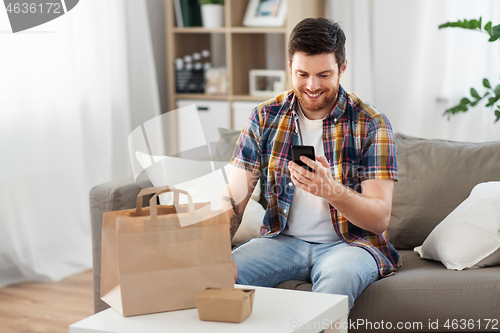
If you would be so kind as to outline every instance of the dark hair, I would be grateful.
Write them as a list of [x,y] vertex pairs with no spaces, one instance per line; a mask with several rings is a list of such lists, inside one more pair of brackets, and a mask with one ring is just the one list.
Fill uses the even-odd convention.
[[290,35],[288,46],[289,63],[293,60],[293,55],[297,52],[302,52],[308,55],[316,55],[324,53],[334,53],[339,69],[345,61],[345,42],[346,38],[344,33],[339,24],[325,18],[306,18],[297,24],[293,29]]

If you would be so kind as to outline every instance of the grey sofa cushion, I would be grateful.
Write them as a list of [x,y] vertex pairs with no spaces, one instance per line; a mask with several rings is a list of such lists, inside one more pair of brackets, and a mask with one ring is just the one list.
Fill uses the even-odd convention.
[[[500,267],[493,267],[460,271],[446,270],[440,262],[423,260],[414,252],[409,250],[399,251],[403,259],[403,266],[399,268],[396,275],[376,281],[366,289],[356,301],[350,315],[351,319],[360,318],[373,322],[382,320],[395,324],[399,322],[422,322],[423,329],[413,331],[427,332],[434,331],[428,327],[429,320],[434,323],[438,319],[439,326],[436,331],[444,332],[451,331],[444,326],[447,320],[460,319],[474,319],[476,328],[468,331],[482,331],[486,330],[487,319],[498,318],[498,310],[500,306]],[[400,333],[413,330],[396,330]],[[358,332],[370,331],[361,328]],[[479,318],[481,327],[476,326]],[[492,326],[490,322],[489,331]]]
[[[357,330],[348,330],[355,332],[431,332],[444,332],[455,331],[445,327],[446,320],[460,319],[474,319],[475,329],[468,331],[497,331],[490,322],[489,330],[486,330],[487,319],[498,318],[498,311],[500,304],[500,266],[472,270],[456,271],[446,270],[440,262],[423,260],[414,252],[410,250],[403,250],[399,252],[403,259],[403,266],[399,268],[396,275],[376,281],[366,288],[356,301],[349,315],[349,321],[354,322],[362,320],[373,323],[379,323],[383,320],[386,324],[390,322],[394,326],[390,329],[371,329],[365,324],[359,326]],[[281,288],[303,290],[311,290],[312,284],[299,281],[286,281],[275,287]],[[398,322],[414,324],[412,323],[422,322],[422,329],[395,329]],[[438,319],[438,329],[429,329],[429,321],[434,322]],[[479,320],[481,327],[477,326]]]
[[434,228],[438,224],[466,198],[474,186],[482,182],[500,180],[500,142],[474,143],[465,143],[434,139],[430,140],[417,138],[398,133],[395,136],[399,180],[394,187],[392,212],[389,229],[392,244],[398,249],[411,249],[422,244],[425,239]]
[[235,149],[236,143],[241,131],[234,130],[230,130],[223,128],[218,128],[218,132],[220,137],[219,142],[216,143],[214,155],[214,160],[219,161],[224,161],[229,162]]

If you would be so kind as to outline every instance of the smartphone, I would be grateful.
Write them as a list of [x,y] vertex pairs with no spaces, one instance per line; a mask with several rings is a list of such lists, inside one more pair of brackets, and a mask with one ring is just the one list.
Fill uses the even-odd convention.
[[293,145],[292,147],[291,145],[292,151],[292,160],[300,166],[304,167],[305,169],[309,171],[314,172],[314,170],[308,166],[303,162],[300,160],[300,156],[305,156],[312,160],[315,160],[315,153],[314,148],[313,146]]

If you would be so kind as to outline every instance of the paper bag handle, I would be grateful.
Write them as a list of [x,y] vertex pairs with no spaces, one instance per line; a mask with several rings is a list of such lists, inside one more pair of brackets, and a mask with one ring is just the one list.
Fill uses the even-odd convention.
[[150,216],[155,217],[157,216],[157,198],[160,194],[168,192],[172,192],[174,195],[174,199],[173,204],[177,207],[179,203],[179,194],[185,194],[188,198],[188,202],[189,212],[191,213],[195,211],[194,206],[191,195],[186,191],[174,188],[166,187],[153,187],[151,188],[147,188],[141,190],[137,197],[136,206],[136,214],[142,210],[143,197],[147,195],[153,194],[150,200]]

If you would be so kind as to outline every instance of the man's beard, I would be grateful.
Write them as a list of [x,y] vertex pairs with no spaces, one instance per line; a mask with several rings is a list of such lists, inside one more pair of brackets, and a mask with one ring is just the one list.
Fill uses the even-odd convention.
[[[314,112],[322,111],[325,108],[331,106],[333,110],[333,106],[337,98],[339,87],[339,81],[336,86],[329,89],[312,92],[310,93],[323,93],[319,98],[315,100],[305,96],[307,89],[298,89],[292,88],[299,101],[301,107],[307,111]],[[329,113],[331,110],[328,110]]]

